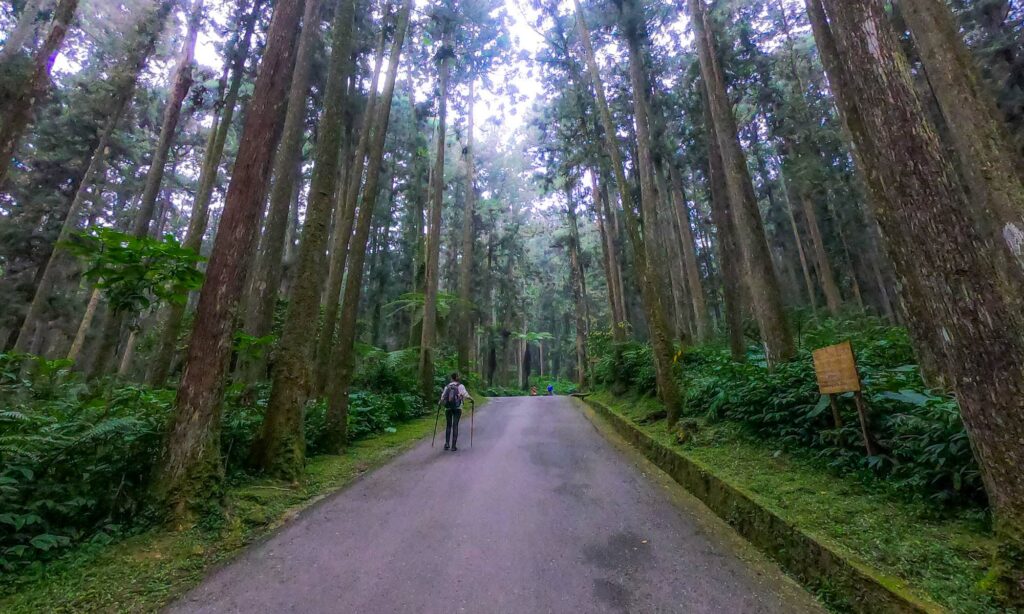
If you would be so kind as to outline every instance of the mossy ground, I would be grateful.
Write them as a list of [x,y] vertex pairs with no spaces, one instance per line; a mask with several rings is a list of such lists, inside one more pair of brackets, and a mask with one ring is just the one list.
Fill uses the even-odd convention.
[[778,445],[744,435],[735,425],[684,421],[684,443],[666,429],[660,405],[652,398],[623,398],[600,392],[592,397],[638,425],[645,432],[699,463],[713,469],[717,475],[756,497],[759,503],[801,529],[833,547],[837,552],[850,554],[885,575],[899,578],[915,591],[956,612],[988,613],[1001,612],[982,585],[992,560],[995,542],[983,513],[977,510],[944,509],[927,501],[916,501],[877,482],[854,476],[840,476],[830,471],[821,459],[786,453]]
[[410,447],[431,431],[435,417],[430,415],[399,425],[394,433],[384,433],[355,442],[342,456],[321,456],[310,459],[302,483],[294,485],[277,481],[236,478],[227,490],[224,517],[183,531],[153,529],[112,544],[85,546],[29,575],[4,579],[0,585],[0,611],[9,614],[47,612],[144,612],[155,611],[199,582],[212,566],[235,555],[246,546],[291,519],[301,510],[325,495],[345,486],[364,473],[384,463]]

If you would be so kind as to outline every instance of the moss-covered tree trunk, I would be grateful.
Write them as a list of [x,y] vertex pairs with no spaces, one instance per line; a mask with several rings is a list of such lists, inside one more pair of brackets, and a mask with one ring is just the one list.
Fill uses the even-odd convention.
[[[251,275],[244,324],[247,333],[257,338],[270,335],[281,282],[285,245],[288,229],[288,219],[293,195],[300,187],[301,172],[296,173],[296,167],[301,165],[311,76],[316,50],[321,43],[321,0],[306,0],[298,49],[288,96],[287,109],[281,139],[273,164],[273,179],[264,229],[259,246],[256,269]],[[268,357],[265,352],[255,357],[248,358],[242,366],[245,380],[250,386],[265,375]]]
[[698,262],[695,242],[686,195],[680,172],[674,164],[667,162],[673,199],[673,208],[683,256],[689,295],[694,315],[696,338],[699,342],[709,341],[712,334],[710,319],[708,314],[706,293],[704,289]]
[[613,123],[604,91],[603,84],[581,6],[577,0],[574,3],[577,23],[589,75],[594,90],[598,110],[605,136],[606,151],[611,162],[618,189],[622,199],[626,230],[631,244],[641,297],[651,330],[652,347],[654,354],[656,381],[659,398],[664,404],[671,420],[677,418],[682,406],[678,388],[672,376],[672,351],[666,318],[655,287],[662,287],[660,274],[649,267],[644,239],[640,233],[640,223],[628,198],[629,189],[616,136],[617,132]]
[[460,372],[468,372],[473,335],[473,311],[471,307],[472,289],[472,277],[474,254],[474,219],[476,207],[475,164],[473,156],[475,85],[475,80],[471,78],[469,88],[467,130],[466,145],[464,149],[466,176],[466,191],[461,242],[461,258],[459,264],[459,282],[458,329],[456,333],[457,349],[457,364]]
[[373,118],[377,102],[377,89],[383,61],[386,27],[382,27],[376,52],[368,99],[363,116],[362,125],[353,159],[349,162],[351,167],[344,189],[339,190],[336,211],[336,226],[331,248],[329,269],[324,300],[324,328],[317,343],[316,354],[316,375],[315,390],[318,394],[324,391],[331,367],[334,342],[336,334],[339,305],[348,250],[356,213],[356,207],[370,141]]
[[588,365],[586,343],[587,327],[585,313],[585,298],[583,277],[584,273],[580,255],[580,245],[579,232],[573,196],[573,182],[567,182],[566,189],[566,209],[569,232],[568,243],[570,275],[570,282],[573,299],[575,324],[576,380],[577,385],[583,390],[587,385],[587,369]]
[[275,6],[252,98],[246,115],[233,173],[225,199],[225,204],[196,311],[196,317],[173,415],[153,486],[155,498],[169,507],[170,514],[179,521],[188,521],[196,511],[215,503],[224,476],[219,447],[223,396],[237,305],[241,296],[266,192],[265,178],[269,172],[284,120],[286,100],[297,50],[296,37],[304,3],[300,0],[280,0]]
[[1024,315],[1018,305],[1024,289],[1022,280],[1003,277],[1000,262],[1007,252],[977,219],[999,220],[995,213],[966,197],[917,96],[908,65],[883,8],[871,0],[825,0],[828,20],[818,26],[827,28],[836,43],[838,61],[831,69],[839,69],[847,97],[860,113],[861,126],[851,131],[865,175],[873,177],[887,205],[872,204],[903,290],[903,299],[915,343],[926,343],[953,385],[994,514],[996,529],[1001,541],[999,556],[1002,585],[1017,603],[1024,601],[1024,471],[1024,357]]
[[346,101],[346,83],[351,71],[355,0],[342,0],[337,6],[333,26],[332,46],[315,157],[293,286],[272,373],[272,387],[263,423],[252,449],[251,462],[264,471],[284,479],[297,480],[304,468],[305,448],[303,429],[304,405],[312,383],[312,367],[315,338],[309,331],[310,322],[316,321],[320,304],[322,271],[327,266],[326,249],[329,220],[339,177],[340,150]]
[[340,318],[337,343],[334,348],[333,361],[337,368],[335,375],[328,382],[328,408],[325,429],[325,444],[329,450],[340,451],[348,442],[348,414],[349,392],[355,368],[354,344],[367,244],[374,210],[379,193],[384,150],[401,52],[409,24],[410,14],[414,5],[413,0],[406,0],[398,16],[385,82],[375,113],[375,119],[371,124],[373,137],[370,144],[365,186],[350,246],[350,255]]
[[1005,124],[970,51],[966,47],[948,4],[941,0],[900,0],[901,13],[911,31],[935,98],[943,115],[976,209],[986,212],[984,217],[978,217],[976,221],[985,231],[993,234],[1006,250],[1006,257],[998,262],[1004,270],[1000,274],[1013,279],[1024,265],[1024,179],[1020,172],[1022,161],[1010,143]]
[[688,0],[698,49],[699,61],[717,137],[739,245],[743,256],[745,280],[751,302],[751,309],[758,324],[769,364],[789,360],[795,354],[795,347],[783,309],[781,294],[772,261],[745,156],[741,147],[735,119],[715,52],[714,33],[706,19],[703,0]]
[[438,118],[433,171],[431,175],[430,202],[427,225],[425,271],[425,289],[418,375],[421,394],[428,400],[434,396],[433,384],[434,368],[433,346],[436,341],[437,309],[437,298],[440,272],[439,267],[442,212],[444,185],[444,164],[447,127],[447,103],[450,71],[455,58],[453,24],[446,21],[441,48],[438,52]]
[[742,256],[737,240],[731,199],[726,186],[724,169],[719,146],[719,141],[711,115],[706,81],[702,79],[703,116],[708,148],[707,172],[710,189],[710,202],[711,216],[717,231],[717,252],[722,279],[725,319],[731,355],[734,361],[746,361],[746,345],[743,328],[742,287]]
[[[232,123],[244,74],[252,38],[263,3],[257,0],[247,15],[242,19],[241,30],[234,44],[230,64],[225,70],[230,73],[230,79],[225,96],[220,103],[219,113],[215,116],[208,136],[197,188],[183,246],[199,252],[209,221],[209,208],[229,131]],[[178,339],[187,304],[172,304],[168,308],[159,336],[147,378],[150,386],[161,386],[165,384],[177,351]],[[226,73],[222,78],[222,88],[226,77]]]

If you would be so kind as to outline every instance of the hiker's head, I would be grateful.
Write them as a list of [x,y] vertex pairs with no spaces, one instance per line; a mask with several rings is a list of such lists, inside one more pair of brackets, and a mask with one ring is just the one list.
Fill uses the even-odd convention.
[[450,376],[452,381],[457,382],[460,380],[458,372],[452,372]]

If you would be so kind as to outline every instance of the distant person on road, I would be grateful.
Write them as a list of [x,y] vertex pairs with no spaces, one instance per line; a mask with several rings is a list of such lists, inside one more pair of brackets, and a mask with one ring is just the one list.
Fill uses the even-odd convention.
[[462,411],[462,405],[465,399],[469,398],[469,393],[461,382],[458,372],[452,372],[451,381],[443,390],[439,403],[445,407],[446,426],[444,450],[457,451],[458,429]]
[[547,387],[547,392],[548,396],[552,396],[554,395],[553,388],[553,384],[549,384]]

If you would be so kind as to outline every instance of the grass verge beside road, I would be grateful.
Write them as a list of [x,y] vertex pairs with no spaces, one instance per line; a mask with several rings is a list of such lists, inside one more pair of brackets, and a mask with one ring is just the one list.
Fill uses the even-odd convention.
[[45,612],[60,613],[83,612],[147,612],[156,610],[197,584],[211,567],[237,554],[248,545],[294,518],[300,511],[402,453],[431,432],[435,419],[432,414],[398,425],[393,433],[383,433],[357,441],[341,456],[317,456],[308,462],[305,482],[296,486],[269,480],[250,480],[227,487],[224,518],[183,531],[152,529],[108,545],[86,545],[47,565],[36,575],[5,579],[0,587],[0,611],[8,614]]
[[[942,508],[927,501],[918,501],[850,476],[839,476],[827,470],[819,459],[792,455],[767,441],[748,438],[735,425],[687,420],[682,433],[667,431],[659,403],[649,398],[618,398],[605,392],[591,396],[651,437],[753,497],[757,503],[840,554],[877,571],[882,575],[897,578],[913,591],[955,612],[992,613],[1001,612],[983,586],[994,542],[985,520],[978,512]],[[833,603],[826,583],[814,587],[826,603]]]

